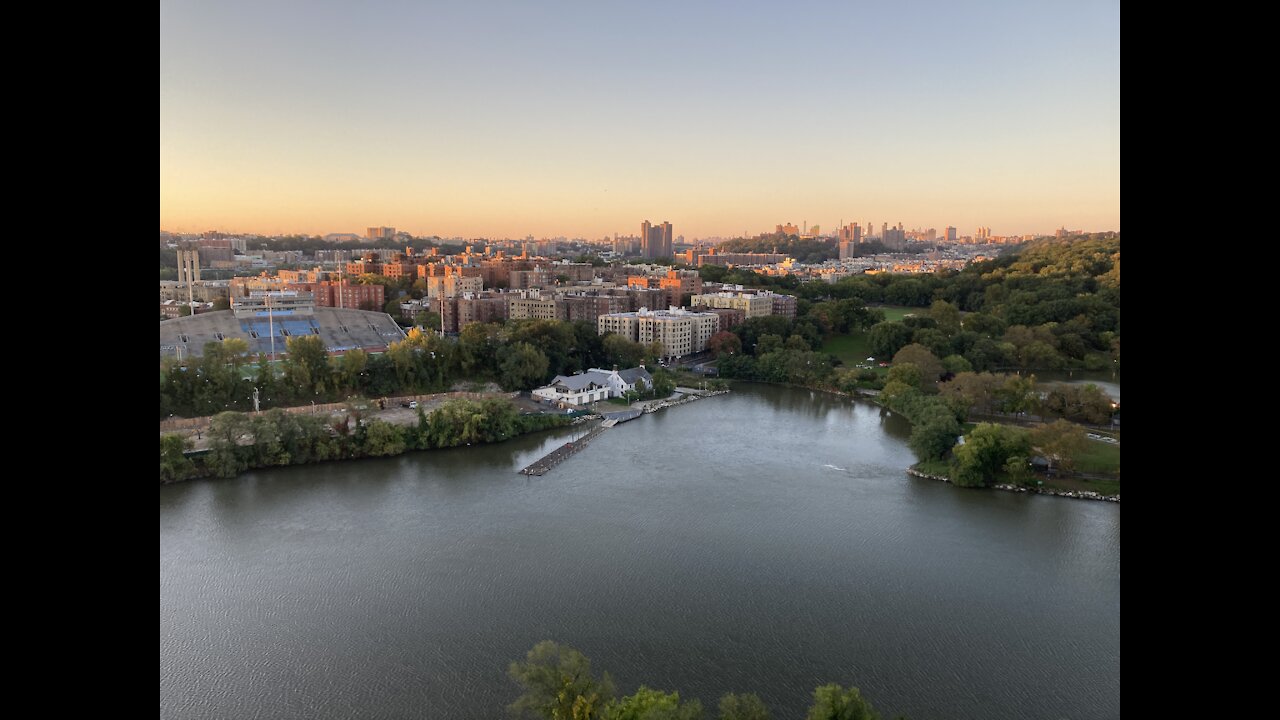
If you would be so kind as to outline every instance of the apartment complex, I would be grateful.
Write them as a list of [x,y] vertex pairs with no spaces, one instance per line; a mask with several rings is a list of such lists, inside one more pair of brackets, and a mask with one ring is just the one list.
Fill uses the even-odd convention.
[[720,292],[697,295],[692,298],[691,305],[695,308],[701,307],[738,309],[743,311],[747,319],[772,315],[773,302],[771,298],[750,293],[729,291]]
[[662,355],[669,357],[680,357],[705,350],[710,337],[720,330],[720,317],[713,313],[693,312],[673,307],[668,310],[650,311],[644,308],[632,313],[618,313],[600,316],[597,322],[599,334],[615,333],[634,341],[646,344],[656,342],[662,345]]

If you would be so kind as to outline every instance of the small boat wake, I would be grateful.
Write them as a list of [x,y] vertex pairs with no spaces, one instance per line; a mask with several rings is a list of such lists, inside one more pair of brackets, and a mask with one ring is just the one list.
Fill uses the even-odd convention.
[[839,467],[829,464],[825,464],[821,467],[829,468],[837,471],[844,472],[848,472],[848,469]]

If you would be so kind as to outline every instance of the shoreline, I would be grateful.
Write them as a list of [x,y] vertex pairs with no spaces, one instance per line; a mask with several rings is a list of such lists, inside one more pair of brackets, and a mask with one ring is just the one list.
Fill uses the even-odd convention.
[[[1059,497],[1120,503],[1120,495],[1111,496],[1089,491],[1076,491],[1021,487],[1004,483],[998,483],[987,487],[973,489],[994,489],[1008,492],[1029,493]],[[865,394],[861,389],[856,393],[848,393],[838,390],[775,382],[734,380],[730,378],[732,382],[746,382],[808,390],[825,393],[854,400],[866,400],[886,411],[895,412],[877,400],[877,394]],[[917,470],[914,464],[905,469],[908,474],[920,478],[942,481],[954,485],[949,478],[930,474]]]
[[[1002,483],[992,485],[985,488],[966,488],[970,489],[987,489],[1021,493],[1029,493],[1086,500],[1093,500],[1120,503],[1120,495],[1110,496],[1088,491],[1072,491],[1023,487]],[[940,481],[954,485],[950,478],[926,473],[918,470],[914,465],[906,469],[908,475],[920,478]]]
[[[422,449],[407,448],[401,452],[390,455],[366,455],[318,460],[295,464],[273,465],[249,468],[230,478],[223,478],[212,472],[179,479],[168,480],[160,479],[160,486],[176,484],[196,480],[219,479],[233,479],[249,471],[269,469],[275,467],[290,467],[398,456],[416,452],[431,452],[439,450],[448,450],[471,445],[469,444],[442,448]],[[706,391],[695,394],[684,394],[681,398],[646,401],[640,411],[645,414],[695,401],[708,396],[727,394],[731,390]],[[587,415],[579,416],[561,425],[533,430],[515,435],[496,442],[483,444],[498,444],[536,433],[577,426],[593,421],[603,420],[603,414],[593,413]],[[203,455],[207,453],[207,448],[191,453],[186,453],[190,459],[192,454]],[[551,414],[546,417],[557,417]]]

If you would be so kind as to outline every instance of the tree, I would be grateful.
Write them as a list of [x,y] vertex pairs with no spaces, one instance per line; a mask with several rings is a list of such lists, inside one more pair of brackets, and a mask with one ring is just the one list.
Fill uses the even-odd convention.
[[367,454],[374,456],[390,456],[402,453],[406,448],[406,442],[401,428],[385,421],[374,419],[367,421],[364,443],[364,449]]
[[414,325],[426,328],[438,332],[441,328],[441,320],[438,312],[429,312],[424,310],[417,313],[414,319]]
[[964,372],[972,372],[973,368],[969,361],[959,354],[955,354],[944,357],[941,361],[945,372],[953,375],[957,375]]
[[773,334],[765,334],[760,336],[754,353],[758,356],[781,350],[783,346],[783,340],[782,336]]
[[709,337],[707,345],[712,352],[717,359],[723,355],[730,355],[735,354],[741,351],[742,346],[740,338],[734,333],[726,331],[720,331]]
[[972,409],[982,412],[990,412],[999,380],[994,374],[985,373],[959,372],[951,381],[941,385],[940,393],[951,405],[953,410],[963,417]]
[[981,423],[967,436],[964,444],[953,449],[954,458],[952,472],[953,481],[960,487],[975,487],[989,485],[1006,464],[1010,456],[1026,456],[1030,449],[1027,431],[1013,426]]
[[160,480],[168,482],[185,479],[191,476],[194,471],[194,465],[183,452],[191,447],[191,441],[177,434],[165,434],[160,437]]
[[719,711],[718,720],[771,720],[770,712],[758,696],[754,694],[738,694],[728,693],[720,699],[718,707]]
[[602,343],[602,349],[607,363],[615,365],[622,369],[632,368],[637,366],[645,360],[647,352],[646,348],[641,344],[616,333],[610,333],[604,336]]
[[949,411],[933,412],[923,419],[914,420],[909,446],[922,460],[941,459],[952,449],[962,432],[962,426]]
[[1029,460],[1025,457],[1021,456],[1010,456],[1003,467],[1003,471],[1012,483],[1019,485],[1028,485],[1032,475]]
[[809,342],[803,335],[796,333],[787,338],[785,345],[785,349],[801,352],[807,352],[812,349]]
[[921,328],[914,331],[912,338],[912,344],[922,345],[937,357],[943,357],[951,353],[951,343],[947,336],[937,329],[931,328]]
[[681,703],[678,692],[667,693],[641,686],[635,694],[623,698],[608,708],[604,715],[605,720],[703,720],[703,708],[697,699]]
[[223,340],[223,348],[227,357],[229,358],[234,368],[238,371],[245,360],[249,349],[248,342],[241,338],[230,337]]
[[212,310],[217,311],[226,310],[230,310],[230,300],[226,297],[216,297],[212,304]]
[[519,342],[504,346],[499,350],[499,369],[500,381],[504,387],[510,390],[522,390],[531,388],[545,381],[548,369],[548,358],[539,350],[526,342]]
[[285,374],[288,383],[301,399],[326,394],[330,388],[329,383],[329,366],[326,348],[318,335],[292,336],[287,341],[288,356],[285,363]]
[[1015,375],[1007,375],[1003,384],[999,386],[995,392],[996,405],[1001,411],[1009,413],[1025,413],[1033,410],[1039,401],[1036,376],[1032,375],[1023,376]]
[[668,371],[660,367],[652,369],[651,376],[653,381],[652,396],[656,398],[664,398],[670,395],[675,389],[676,385],[674,376]]
[[206,466],[220,477],[233,477],[247,467],[248,454],[241,445],[242,439],[251,432],[248,415],[236,412],[223,412],[213,417],[208,432],[210,451],[206,458]]
[[368,363],[368,355],[361,349],[357,348],[347,351],[337,362],[336,374],[340,386],[349,390],[355,390],[359,388],[362,375]]
[[914,331],[900,322],[881,322],[871,327],[868,337],[873,355],[879,358],[889,358],[896,354],[900,349],[910,343]]
[[815,689],[813,693],[814,701],[806,716],[806,720],[879,720],[880,716],[862,696],[857,688],[843,689],[839,684],[829,684]]
[[893,364],[910,363],[920,369],[920,388],[928,393],[936,390],[936,384],[943,371],[943,366],[940,360],[924,346],[913,343],[903,347],[893,357]]
[[1030,446],[1044,456],[1050,463],[1049,468],[1051,472],[1056,464],[1058,468],[1066,470],[1074,466],[1074,461],[1084,450],[1088,441],[1082,426],[1060,419],[1050,424],[1044,424],[1032,429],[1030,433]]
[[1040,404],[1041,411],[1045,414],[1054,415],[1078,422],[1102,424],[1107,422],[1112,412],[1112,400],[1095,385],[1089,384],[1083,386],[1062,384],[1052,384]]
[[954,305],[943,300],[935,300],[931,306],[928,314],[937,324],[938,329],[948,336],[954,335],[961,329],[961,317],[959,309]]
[[578,651],[551,641],[543,641],[534,646],[527,654],[525,662],[512,662],[507,674],[524,688],[522,695],[508,707],[516,717],[532,717],[547,720],[597,720],[603,718],[603,709],[614,697],[613,681],[606,672],[599,681],[591,674],[590,661]]

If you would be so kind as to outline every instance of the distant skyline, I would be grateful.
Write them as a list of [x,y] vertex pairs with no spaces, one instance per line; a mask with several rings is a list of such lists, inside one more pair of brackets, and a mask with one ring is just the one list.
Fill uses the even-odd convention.
[[1120,230],[1120,118],[1119,3],[1090,1],[860,4],[847,2],[647,4],[474,2],[264,3],[166,0],[160,8],[160,227],[175,232],[306,233],[355,232],[383,224],[418,235],[487,237],[635,235],[642,220],[667,221],[685,238],[758,234],[788,222],[833,231],[840,221],[974,232],[981,225],[996,235],[1046,234],[1061,226],[1089,231]]

